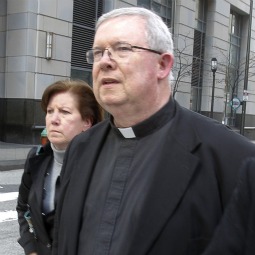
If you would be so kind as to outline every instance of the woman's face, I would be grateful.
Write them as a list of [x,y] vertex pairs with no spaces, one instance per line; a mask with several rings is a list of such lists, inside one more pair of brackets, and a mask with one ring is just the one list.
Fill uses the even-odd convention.
[[46,119],[46,123],[47,135],[49,140],[57,149],[62,150],[66,149],[70,141],[78,134],[86,130],[91,127],[91,120],[83,120],[77,106],[76,100],[77,101],[75,96],[69,92],[62,92],[52,96],[49,101],[47,108]]

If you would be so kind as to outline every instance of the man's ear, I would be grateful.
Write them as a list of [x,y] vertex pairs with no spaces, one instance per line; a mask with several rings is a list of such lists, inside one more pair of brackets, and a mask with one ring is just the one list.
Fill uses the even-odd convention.
[[168,53],[164,53],[160,56],[159,63],[158,78],[161,79],[163,79],[168,76],[173,66],[174,60],[174,58],[172,54]]

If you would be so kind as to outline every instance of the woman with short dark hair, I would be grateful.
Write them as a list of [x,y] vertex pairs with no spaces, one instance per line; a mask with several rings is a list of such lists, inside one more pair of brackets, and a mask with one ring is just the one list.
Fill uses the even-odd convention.
[[47,135],[49,142],[43,146],[33,148],[29,153],[25,164],[24,171],[20,185],[17,205],[18,219],[20,227],[20,237],[18,241],[24,250],[25,254],[34,255],[47,255],[51,254],[51,249],[53,236],[55,208],[56,207],[58,190],[60,185],[60,174],[66,149],[71,140],[80,133],[85,131],[103,119],[103,112],[96,100],[92,89],[88,84],[80,80],[62,80],[54,83],[46,88],[43,94],[41,105],[45,115]]

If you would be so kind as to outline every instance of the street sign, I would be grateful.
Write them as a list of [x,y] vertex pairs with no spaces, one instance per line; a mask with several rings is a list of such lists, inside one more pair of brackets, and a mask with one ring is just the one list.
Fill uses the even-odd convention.
[[235,110],[236,110],[240,107],[241,103],[240,99],[236,97],[234,98],[233,98],[231,102],[230,101],[231,107]]
[[245,90],[243,92],[243,101],[248,101],[248,92],[249,91]]

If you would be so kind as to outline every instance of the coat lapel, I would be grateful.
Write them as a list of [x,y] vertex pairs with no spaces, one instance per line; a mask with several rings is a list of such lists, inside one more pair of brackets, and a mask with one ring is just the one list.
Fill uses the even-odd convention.
[[29,162],[32,167],[34,171],[32,172],[31,173],[33,181],[33,189],[30,190],[30,198],[32,213],[32,218],[33,224],[37,227],[35,228],[40,228],[40,232],[44,234],[40,236],[40,240],[46,244],[50,242],[43,220],[42,213],[42,205],[43,193],[44,177],[46,173],[50,166],[49,165],[51,161],[51,156],[46,156],[43,154],[32,158],[31,157]]
[[[167,222],[171,217],[180,201],[184,195],[191,179],[200,160],[190,152],[200,143],[200,142],[193,133],[193,140],[188,140],[184,141],[178,140],[178,135],[172,129],[165,145],[169,147],[164,149],[165,154],[161,156],[161,165],[158,171],[155,171],[153,178],[150,183],[150,187],[140,217],[136,226],[135,234],[130,245],[130,249],[126,254],[132,255],[135,254],[147,254]],[[170,148],[175,148],[172,152]],[[186,131],[190,134],[191,131]]]
[[50,159],[50,157],[45,158],[45,156],[40,156],[40,155],[30,159],[30,165],[32,166],[33,170],[31,173],[33,181],[33,193],[35,194],[32,194],[31,198],[36,205],[35,208],[39,208],[37,209],[41,210],[41,204],[43,193],[44,177],[49,167]]

